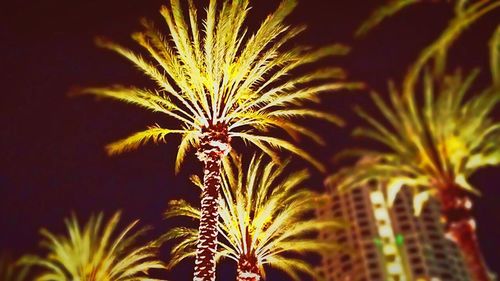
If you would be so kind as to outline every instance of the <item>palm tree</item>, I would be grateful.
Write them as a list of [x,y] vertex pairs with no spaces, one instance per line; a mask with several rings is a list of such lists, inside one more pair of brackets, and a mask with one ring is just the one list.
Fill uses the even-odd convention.
[[7,254],[0,254],[0,280],[5,281],[23,281],[28,280],[29,267],[20,265]]
[[330,56],[347,54],[347,46],[337,44],[318,49],[300,46],[284,49],[284,45],[304,30],[304,26],[292,27],[285,24],[284,20],[296,6],[296,0],[284,0],[273,14],[269,15],[253,35],[249,35],[243,24],[249,10],[249,0],[238,0],[224,1],[218,12],[216,0],[210,1],[203,27],[200,32],[197,11],[192,1],[189,1],[189,25],[186,20],[179,0],[171,0],[171,8],[162,7],[161,11],[170,31],[170,38],[166,38],[150,21],[142,20],[145,31],[136,33],[132,36],[146,51],[152,62],[122,46],[103,39],[96,40],[99,46],[112,50],[125,57],[133,63],[156,83],[156,89],[152,90],[126,86],[118,86],[84,89],[79,92],[118,100],[164,114],[179,122],[166,128],[156,125],[107,146],[108,154],[117,154],[134,149],[147,142],[163,142],[168,134],[177,134],[181,136],[176,163],[177,172],[189,149],[196,148],[198,158],[204,165],[204,187],[201,199],[202,213],[194,275],[196,280],[214,280],[215,266],[214,253],[216,249],[218,210],[217,200],[219,196],[221,159],[231,151],[231,140],[237,138],[254,145],[277,160],[277,149],[288,150],[308,160],[318,168],[324,171],[323,165],[307,153],[283,138],[264,135],[271,129],[280,128],[295,138],[299,135],[304,135],[321,144],[323,140],[314,132],[293,120],[299,117],[311,117],[323,119],[341,125],[342,121],[335,115],[307,108],[307,102],[317,102],[319,93],[335,90],[359,88],[360,83],[348,83],[344,81],[345,73],[337,67],[329,67],[291,76],[296,69]]
[[103,214],[91,217],[85,226],[81,228],[75,216],[65,221],[69,236],[58,236],[44,229],[40,230],[43,239],[40,244],[48,251],[45,257],[33,256],[24,256],[19,263],[28,265],[39,266],[45,270],[33,280],[37,281],[47,280],[56,281],[76,280],[81,281],[148,281],[159,280],[148,277],[148,271],[152,269],[165,269],[165,265],[156,257],[161,241],[157,240],[143,244],[138,244],[137,239],[146,232],[148,228],[132,231],[139,221],[135,221],[119,232],[117,232],[117,227],[120,217],[120,212],[114,214],[108,222],[103,226]]
[[[262,156],[258,157],[253,156],[247,169],[243,168],[240,160],[235,158],[225,162],[222,179],[222,195],[220,199],[220,218],[218,226],[223,239],[219,242],[218,258],[224,257],[234,260],[237,264],[237,281],[253,281],[262,280],[265,276],[264,266],[274,267],[285,272],[295,280],[302,280],[299,275],[300,272],[315,276],[315,270],[297,254],[310,253],[320,253],[337,249],[336,245],[316,240],[313,234],[320,230],[340,227],[339,223],[331,220],[324,220],[312,217],[314,209],[327,198],[307,189],[299,188],[310,174],[305,170],[287,173],[287,162],[282,164],[264,161]],[[169,231],[166,235],[166,239],[176,239],[180,241],[171,249],[171,259],[168,265],[170,269],[184,259],[195,255],[198,229],[178,227]],[[183,200],[170,201],[169,208],[165,213],[166,218],[184,216],[199,220],[201,211]],[[201,181],[195,177],[192,181],[203,189]]]
[[387,122],[381,122],[372,115],[359,108],[356,109],[357,113],[370,124],[370,127],[355,129],[354,135],[368,138],[388,147],[387,151],[357,149],[344,151],[339,157],[350,155],[369,157],[372,161],[364,161],[353,167],[347,168],[327,180],[331,183],[335,183],[341,189],[358,186],[371,180],[387,181],[387,195],[390,202],[394,200],[399,190],[404,186],[413,189],[415,210],[417,216],[428,198],[434,197],[440,200],[447,237],[454,241],[462,251],[473,279],[478,281],[491,280],[480,251],[475,231],[476,225],[471,213],[472,205],[470,194],[480,194],[467,180],[477,170],[486,166],[500,165],[500,123],[491,119],[491,114],[500,99],[500,62],[499,58],[500,28],[498,28],[491,44],[493,84],[484,90],[468,94],[479,71],[474,71],[464,77],[460,71],[437,78],[426,71],[420,86],[423,92],[423,99],[418,99],[416,94],[406,95],[401,94],[394,84],[390,84],[390,104],[386,103],[378,94],[373,93],[372,98]]
[[[329,179],[330,183],[336,182],[341,188],[354,187],[373,178],[388,181],[388,197],[392,201],[402,186],[412,187],[415,194],[414,201],[417,215],[429,196],[437,197],[442,206],[443,221],[449,238],[456,242],[463,253],[473,279],[477,281],[491,280],[479,249],[475,231],[475,224],[471,212],[472,204],[469,193],[479,193],[466,180],[475,171],[487,165],[498,165],[500,158],[498,147],[499,125],[489,117],[499,99],[500,71],[500,26],[491,40],[491,69],[493,85],[470,98],[465,97],[477,73],[476,71],[465,77],[459,72],[450,75],[446,73],[446,62],[448,50],[459,37],[463,31],[483,16],[500,6],[500,1],[466,1],[455,1],[455,15],[446,28],[438,38],[422,51],[406,75],[400,91],[392,82],[389,87],[391,104],[387,104],[378,94],[372,94],[372,98],[388,123],[383,123],[361,109],[356,109],[360,116],[370,123],[371,128],[359,128],[353,134],[371,139],[388,147],[390,152],[363,150],[350,150],[343,152],[338,156],[349,155],[369,156],[370,160],[344,170]],[[358,29],[358,35],[362,35],[377,25],[385,18],[418,1],[395,0],[376,10],[368,20]],[[424,92],[421,99],[416,93],[420,91]],[[421,78],[423,84],[417,85]]]

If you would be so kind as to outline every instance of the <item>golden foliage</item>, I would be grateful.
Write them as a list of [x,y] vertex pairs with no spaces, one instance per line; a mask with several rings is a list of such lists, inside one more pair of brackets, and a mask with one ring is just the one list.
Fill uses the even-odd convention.
[[[129,60],[156,83],[156,91],[123,86],[82,89],[80,93],[109,98],[137,105],[155,112],[163,113],[180,122],[179,130],[170,129],[166,131],[182,134],[183,138],[176,163],[178,169],[187,150],[197,143],[198,136],[193,134],[212,124],[227,124],[231,138],[241,138],[257,146],[271,155],[276,148],[290,151],[312,162],[317,168],[324,169],[321,164],[287,140],[259,136],[254,133],[280,128],[293,135],[309,136],[314,140],[322,144],[321,137],[292,121],[298,117],[314,117],[338,124],[343,124],[339,117],[306,107],[307,102],[317,102],[319,93],[338,90],[359,88],[361,84],[345,82],[345,74],[341,69],[334,67],[316,70],[308,73],[295,75],[294,70],[329,56],[345,55],[349,50],[345,45],[336,44],[318,49],[300,46],[284,49],[284,45],[304,30],[303,26],[293,27],[284,23],[285,18],[290,14],[297,4],[295,0],[284,0],[275,12],[267,17],[256,32],[250,35],[243,25],[249,9],[249,0],[224,1],[218,5],[216,0],[210,1],[203,24],[198,23],[198,14],[192,0],[188,1],[189,7],[187,21],[179,0],[170,0],[170,7],[163,6],[160,11],[170,31],[168,38],[158,31],[150,21],[142,20],[144,31],[133,34],[132,38],[145,49],[147,55],[143,57],[120,45],[101,38],[96,41],[98,45],[116,52]],[[145,141],[158,139],[149,130],[111,145],[108,151],[113,154],[136,148]]]
[[[460,71],[446,75],[446,59],[448,50],[465,29],[488,12],[500,7],[500,1],[456,1],[455,16],[439,37],[421,52],[415,63],[411,66],[399,90],[394,83],[389,83],[389,103],[376,93],[372,93],[372,99],[385,120],[381,120],[359,108],[355,110],[370,126],[354,130],[354,135],[370,139],[387,147],[387,151],[363,149],[351,149],[343,152],[336,157],[355,156],[364,157],[366,161],[360,161],[356,166],[344,169],[329,178],[328,183],[337,185],[341,189],[359,186],[373,179],[386,183],[389,202],[393,201],[398,191],[404,186],[411,188],[414,194],[414,203],[416,214],[420,212],[424,203],[432,196],[437,195],[438,189],[453,186],[478,194],[479,192],[468,183],[467,179],[477,170],[485,166],[500,164],[500,124],[491,118],[491,114],[500,99],[499,76],[500,61],[498,55],[500,29],[497,29],[490,42],[492,84],[481,91],[473,90],[472,85],[479,71],[474,71],[464,77]],[[365,23],[363,30],[367,30],[378,24],[383,17],[384,7]],[[389,3],[393,11],[415,1],[394,0]]]
[[[469,0],[454,0],[454,17],[449,22],[447,27],[434,42],[424,49],[410,68],[405,78],[403,92],[407,95],[411,95],[414,90],[415,85],[424,67],[431,61],[434,63],[433,71],[435,76],[440,76],[444,75],[447,54],[450,47],[466,29],[482,17],[500,7],[500,1],[496,0],[473,1]],[[359,35],[363,35],[373,28],[380,24],[385,18],[390,16],[409,6],[424,1],[412,0],[389,0],[386,4],[378,8],[361,26],[356,33]]]
[[[247,169],[243,167],[241,161],[233,155],[224,161],[222,183],[222,194],[220,200],[220,217],[219,226],[221,238],[218,243],[218,258],[224,257],[229,258],[237,262],[241,256],[252,254],[257,258],[258,265],[264,275],[264,266],[270,266],[282,270],[288,274],[295,280],[301,280],[299,276],[300,272],[315,276],[312,266],[294,254],[313,253],[320,253],[337,249],[336,245],[320,241],[314,235],[320,230],[341,227],[337,221],[325,220],[312,217],[313,211],[324,198],[320,195],[307,189],[299,188],[309,176],[307,169],[285,174],[287,163],[279,164],[273,161],[266,162],[263,156],[252,158]],[[180,241],[171,249],[171,259],[168,266],[173,267],[185,258],[194,256],[198,234],[198,230],[184,227],[178,227],[171,230],[166,234],[166,238]],[[181,216],[199,219],[200,211],[183,200],[170,201],[169,208],[165,213],[166,218]],[[194,178],[194,183],[200,180]]]
[[121,213],[117,213],[103,226],[103,215],[92,216],[84,227],[80,227],[75,215],[65,222],[68,232],[68,236],[58,236],[45,229],[41,230],[42,239],[41,246],[48,251],[46,257],[32,256],[24,256],[19,263],[41,267],[45,270],[33,280],[38,281],[65,281],[69,280],[92,281],[96,280],[103,281],[151,281],[158,280],[148,277],[148,271],[152,269],[164,269],[165,267],[156,255],[161,242],[157,240],[141,245],[136,240],[149,229],[143,228],[134,232],[133,229],[139,221],[135,221],[119,232],[117,228]]
[[0,254],[0,280],[5,281],[24,281],[28,280],[29,266],[20,265],[13,259],[9,255],[5,254]]
[[[373,93],[372,97],[379,110],[385,118],[387,124],[382,123],[361,109],[357,110],[358,114],[369,123],[370,127],[359,128],[354,131],[355,135],[371,139],[386,146],[389,151],[367,150],[352,150],[344,152],[345,155],[352,155],[370,157],[374,160],[362,162],[352,168],[348,168],[328,179],[343,188],[357,186],[372,179],[387,180],[392,200],[402,186],[412,187],[416,195],[424,191],[426,199],[430,195],[435,195],[435,189],[454,186],[478,193],[467,181],[471,174],[484,166],[500,164],[500,124],[489,117],[500,99],[500,89],[497,84],[470,96],[466,95],[470,90],[478,71],[475,71],[465,77],[458,71],[454,74],[445,76],[441,84],[436,81],[427,73],[422,81],[424,99],[420,104],[413,94],[410,99],[403,98],[393,85],[391,88],[389,105],[377,94]],[[416,207],[417,212],[422,208],[421,196]]]

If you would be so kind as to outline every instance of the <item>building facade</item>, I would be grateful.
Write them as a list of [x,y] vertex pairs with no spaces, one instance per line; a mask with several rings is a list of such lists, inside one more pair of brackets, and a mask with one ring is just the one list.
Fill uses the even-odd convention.
[[397,196],[393,206],[389,208],[383,188],[379,184],[375,184],[341,193],[334,189],[328,192],[329,202],[317,209],[317,216],[327,218],[334,218],[345,221],[347,227],[331,232],[321,232],[320,238],[329,242],[341,244],[343,248],[342,252],[333,252],[324,256],[319,270],[321,275],[328,281],[469,281],[470,279],[460,252],[454,243],[444,237],[444,231],[439,219],[439,204],[429,199],[418,218],[414,214],[411,193],[407,190],[403,189]]

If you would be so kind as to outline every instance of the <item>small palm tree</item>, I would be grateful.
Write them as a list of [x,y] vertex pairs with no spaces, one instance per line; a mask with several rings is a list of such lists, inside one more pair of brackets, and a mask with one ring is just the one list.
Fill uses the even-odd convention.
[[[218,227],[223,238],[219,243],[218,258],[224,257],[234,260],[237,264],[237,280],[256,281],[265,278],[264,266],[274,267],[285,272],[295,280],[301,280],[299,272],[315,276],[315,270],[296,254],[311,253],[320,253],[337,249],[335,245],[320,241],[312,235],[323,229],[334,228],[341,226],[336,221],[313,218],[313,211],[326,198],[316,193],[299,187],[309,176],[307,169],[285,174],[287,163],[265,162],[262,156],[252,158],[247,169],[243,168],[240,160],[235,158],[224,165],[222,181],[222,195],[220,199],[220,218]],[[166,233],[166,239],[181,239],[171,251],[172,257],[168,266],[173,267],[185,258],[194,256],[198,229],[178,227]],[[169,209],[165,213],[165,217],[185,216],[196,219],[200,219],[200,210],[182,200],[170,201]],[[193,181],[202,188],[201,181],[194,176]]]
[[7,254],[0,254],[0,280],[5,281],[24,281],[28,280],[29,266],[20,265]]
[[103,227],[103,214],[91,217],[85,226],[81,228],[75,216],[65,221],[69,236],[57,236],[45,229],[41,230],[42,239],[41,244],[48,252],[45,257],[33,256],[24,256],[19,263],[44,268],[43,272],[33,280],[38,281],[46,280],[57,281],[66,281],[70,280],[87,281],[146,281],[159,280],[148,277],[148,271],[152,269],[165,269],[164,265],[156,256],[161,242],[157,240],[141,245],[137,241],[138,237],[144,234],[149,228],[143,228],[134,232],[133,229],[139,221],[135,221],[118,233],[116,228],[120,218],[120,213],[116,213]]
[[176,134],[181,136],[176,163],[177,172],[189,149],[197,149],[196,155],[204,165],[204,188],[201,198],[202,214],[200,222],[197,256],[195,263],[195,280],[214,280],[215,266],[214,253],[216,249],[218,210],[217,200],[219,196],[221,159],[231,151],[231,141],[237,138],[254,145],[274,158],[278,158],[276,150],[282,149],[290,151],[308,160],[318,168],[324,170],[322,165],[307,153],[285,139],[266,135],[270,129],[282,129],[295,138],[299,135],[304,135],[322,144],[323,140],[315,133],[292,120],[301,117],[311,117],[323,119],[338,124],[343,124],[337,116],[306,107],[307,102],[317,102],[319,93],[335,90],[358,88],[360,84],[344,82],[345,73],[337,67],[330,67],[309,72],[303,70],[300,75],[291,76],[296,69],[329,56],[346,54],[349,48],[337,44],[316,50],[309,47],[295,46],[287,50],[282,47],[304,30],[304,26],[292,27],[285,24],[284,20],[296,6],[296,0],[284,0],[275,12],[266,18],[257,31],[252,36],[243,25],[249,9],[249,0],[238,0],[224,1],[219,10],[216,0],[210,0],[202,31],[199,27],[197,11],[191,0],[189,2],[189,20],[186,19],[179,0],[171,0],[171,8],[162,7],[161,12],[171,33],[168,39],[148,21],[142,21],[145,31],[136,33],[132,36],[146,51],[152,62],[122,46],[103,39],[96,40],[99,46],[112,50],[125,57],[133,63],[156,83],[156,89],[152,90],[126,86],[84,89],[79,92],[131,103],[152,111],[162,113],[178,122],[169,124],[167,129],[156,125],[107,146],[108,154],[117,154],[134,149],[147,142],[164,142],[167,135]]

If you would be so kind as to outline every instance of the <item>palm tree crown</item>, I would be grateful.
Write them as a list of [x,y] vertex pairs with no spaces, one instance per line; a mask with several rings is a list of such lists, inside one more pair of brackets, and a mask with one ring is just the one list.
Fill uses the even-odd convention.
[[352,150],[344,152],[368,155],[379,161],[361,163],[334,176],[331,180],[342,178],[340,188],[356,185],[375,178],[388,180],[388,193],[391,202],[403,185],[414,188],[417,214],[421,209],[423,204],[430,195],[437,195],[438,188],[447,188],[452,185],[475,193],[479,192],[467,182],[468,177],[476,170],[487,165],[498,165],[500,161],[500,126],[490,118],[491,112],[500,99],[498,87],[491,87],[468,98],[465,96],[478,72],[476,70],[464,78],[460,71],[446,77],[441,86],[437,86],[428,73],[423,84],[424,97],[423,104],[419,104],[415,97],[409,100],[403,99],[395,87],[391,86],[390,105],[383,101],[380,96],[374,93],[372,95],[374,102],[388,122],[388,127],[360,108],[356,110],[372,127],[368,128],[358,128],[353,134],[372,139],[386,146],[390,151],[366,150]]
[[103,214],[91,217],[85,226],[81,228],[75,216],[65,221],[69,236],[57,236],[44,229],[41,232],[43,238],[41,245],[48,250],[46,257],[26,256],[21,259],[21,263],[43,267],[45,271],[36,277],[35,281],[49,280],[54,281],[65,281],[69,280],[82,281],[150,281],[157,280],[149,277],[147,272],[152,269],[161,269],[166,268],[156,256],[160,243],[159,239],[142,245],[137,243],[137,238],[149,229],[143,228],[133,233],[132,229],[137,225],[138,221],[133,222],[120,232],[116,232],[121,213],[117,213],[103,226]]
[[[389,153],[375,150],[348,150],[341,153],[339,157],[346,155],[369,156],[370,160],[361,162],[353,168],[348,168],[329,178],[330,183],[334,181],[342,188],[358,185],[363,182],[376,178],[388,181],[388,195],[392,201],[402,186],[414,186],[416,210],[417,214],[429,195],[436,195],[436,188],[453,186],[475,193],[479,193],[466,180],[476,170],[487,165],[499,165],[500,153],[498,146],[499,125],[490,116],[500,98],[499,92],[500,78],[500,27],[495,31],[490,44],[490,52],[492,85],[476,93],[468,93],[479,71],[474,71],[465,77],[460,71],[450,74],[445,74],[447,51],[465,29],[486,14],[500,7],[500,1],[487,0],[475,3],[468,1],[456,1],[454,17],[439,37],[420,53],[415,63],[409,69],[399,91],[393,82],[389,83],[390,104],[386,103],[377,93],[372,93],[372,99],[387,122],[380,122],[377,118],[360,108],[356,108],[357,113],[370,124],[370,128],[358,128],[353,134],[374,140],[390,149]],[[358,34],[363,34],[377,25],[386,17],[417,1],[392,1],[376,10],[368,20],[358,30]],[[430,61],[435,62],[430,68]],[[422,83],[418,84],[420,76]]]
[[[445,66],[447,50],[453,41],[461,32],[484,12],[475,11],[470,14],[478,17],[467,20],[458,16],[438,39],[423,51],[406,76],[401,91],[390,82],[390,103],[386,103],[378,94],[372,93],[372,99],[387,122],[382,122],[360,108],[355,109],[359,115],[371,125],[367,128],[358,128],[353,134],[371,139],[387,147],[388,151],[372,150],[347,150],[340,155],[354,155],[367,157],[369,161],[362,161],[353,167],[344,169],[327,180],[331,183],[335,183],[338,188],[357,187],[370,180],[386,182],[389,205],[393,202],[399,190],[404,186],[411,188],[414,193],[415,212],[419,214],[424,203],[432,196],[438,199],[441,204],[441,213],[447,237],[454,241],[462,251],[473,280],[480,281],[491,280],[485,263],[480,252],[475,231],[476,225],[471,211],[473,204],[469,193],[480,193],[468,183],[468,179],[473,173],[484,166],[500,164],[500,124],[490,116],[500,100],[500,26],[495,32],[490,44],[492,84],[481,91],[475,90],[472,86],[478,71],[474,71],[464,77],[460,71],[446,75]],[[431,71],[424,70],[431,59],[435,60]],[[499,1],[491,3],[490,7],[500,7]],[[422,83],[418,84],[417,79],[422,76]]]
[[[285,174],[287,163],[280,164],[264,161],[263,157],[254,157],[250,162],[248,168],[244,170],[240,160],[235,157],[225,161],[222,180],[222,195],[220,199],[220,216],[219,225],[220,233],[223,238],[219,243],[218,257],[230,258],[238,263],[238,280],[260,280],[260,276],[264,276],[264,266],[268,265],[284,271],[295,280],[300,280],[299,272],[315,275],[313,268],[306,262],[293,255],[306,252],[319,253],[336,249],[335,245],[319,241],[312,234],[322,229],[339,227],[340,223],[330,220],[325,220],[309,217],[313,211],[325,198],[311,190],[298,188],[309,176],[307,169]],[[181,239],[171,251],[172,256],[169,264],[169,268],[186,258],[193,256],[198,229],[179,227],[173,229],[166,234],[167,239]],[[169,209],[165,213],[166,217],[184,216],[199,219],[201,211],[182,200],[170,201]],[[202,188],[200,180],[194,177],[193,182]]]
[[146,50],[147,58],[137,54],[122,46],[103,39],[96,40],[99,46],[112,50],[127,58],[156,83],[156,89],[142,89],[130,86],[116,86],[100,88],[86,88],[80,92],[122,101],[164,114],[181,122],[166,129],[156,125],[107,146],[108,153],[115,154],[134,149],[148,141],[164,141],[167,134],[180,134],[182,138],[177,155],[176,170],[178,170],[188,150],[193,147],[203,146],[203,136],[209,135],[216,139],[210,143],[217,146],[225,155],[230,148],[229,143],[232,138],[239,138],[256,146],[276,159],[275,148],[286,149],[303,157],[322,169],[321,164],[299,148],[284,139],[257,134],[272,128],[281,128],[292,135],[303,134],[322,144],[321,137],[291,120],[297,117],[316,117],[342,125],[341,120],[335,115],[307,108],[304,103],[318,101],[318,93],[345,88],[356,88],[360,84],[341,82],[345,77],[344,71],[336,67],[325,68],[290,77],[291,73],[298,68],[329,56],[347,54],[348,47],[337,44],[314,50],[309,47],[296,46],[286,50],[282,47],[304,30],[304,26],[290,27],[283,22],[296,5],[296,0],[283,0],[276,12],[267,17],[258,30],[252,36],[243,25],[249,9],[249,1],[224,1],[218,12],[216,0],[211,0],[207,9],[206,19],[200,25],[197,12],[192,0],[188,1],[189,5],[187,21],[179,0],[171,0],[171,7],[162,7],[161,12],[171,33],[168,39],[149,22],[143,19],[144,31],[133,34],[132,38]]

